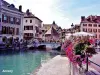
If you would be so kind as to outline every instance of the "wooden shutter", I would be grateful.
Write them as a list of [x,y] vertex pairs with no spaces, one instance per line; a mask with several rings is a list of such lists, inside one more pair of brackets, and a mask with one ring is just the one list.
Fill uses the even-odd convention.
[[2,22],[4,22],[4,14],[2,14]]

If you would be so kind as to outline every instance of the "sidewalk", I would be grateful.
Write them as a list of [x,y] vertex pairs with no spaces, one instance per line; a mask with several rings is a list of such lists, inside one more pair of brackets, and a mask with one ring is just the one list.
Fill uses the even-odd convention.
[[[63,57],[59,55],[55,57],[43,65],[36,74],[37,75],[69,75],[70,70],[69,69],[69,61],[67,57]],[[30,74],[33,75],[35,74]]]

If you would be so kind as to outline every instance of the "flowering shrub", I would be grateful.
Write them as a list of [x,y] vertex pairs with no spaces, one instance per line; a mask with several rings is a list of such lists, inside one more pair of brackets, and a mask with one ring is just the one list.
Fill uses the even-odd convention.
[[[70,40],[67,40],[64,42],[64,44],[63,44],[63,48],[65,50],[66,54],[70,61],[77,64],[82,64],[82,62],[86,62],[86,58],[88,56],[88,57],[92,57],[93,55],[96,54],[96,52],[95,49],[93,48],[94,41],[93,41],[94,39],[93,40],[92,39],[91,40],[88,38],[85,37],[84,38],[82,37],[82,38],[79,37],[79,38],[76,37],[76,39],[74,38],[74,40],[71,39]],[[81,62],[81,63],[80,62]]]

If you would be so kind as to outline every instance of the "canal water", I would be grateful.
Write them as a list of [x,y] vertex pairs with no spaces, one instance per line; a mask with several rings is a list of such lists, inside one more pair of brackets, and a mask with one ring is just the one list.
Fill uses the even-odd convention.
[[14,53],[10,54],[12,53],[8,54],[10,53],[5,53],[1,55],[0,56],[0,75],[30,75],[30,73],[32,73],[37,68],[44,63],[51,59],[53,56],[50,55],[50,53],[42,51],[41,52],[39,51],[34,51],[36,52],[30,51],[26,52],[24,52]]

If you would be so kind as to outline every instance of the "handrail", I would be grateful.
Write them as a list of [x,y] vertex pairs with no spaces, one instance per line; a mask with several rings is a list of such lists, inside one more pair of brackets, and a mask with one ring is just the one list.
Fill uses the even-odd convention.
[[89,61],[99,67],[100,67],[100,65],[99,65],[94,62],[90,60]]

